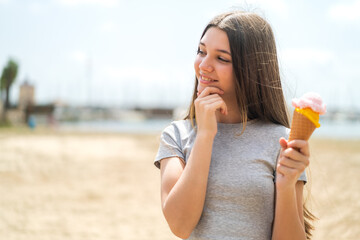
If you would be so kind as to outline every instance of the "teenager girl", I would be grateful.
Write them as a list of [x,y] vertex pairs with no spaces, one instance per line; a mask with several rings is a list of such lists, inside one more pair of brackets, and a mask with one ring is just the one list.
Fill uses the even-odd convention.
[[161,169],[161,197],[163,213],[173,233],[182,239],[257,240],[292,240],[309,238],[311,226],[306,219],[312,216],[303,206],[303,188],[306,181],[305,169],[309,163],[309,142],[300,140],[287,141],[289,130],[289,120],[281,84],[275,42],[271,27],[264,19],[253,13],[234,11],[216,16],[206,27],[201,36],[194,65],[196,78],[193,96],[187,117],[183,120],[173,122],[162,132],[160,146],[154,164]]

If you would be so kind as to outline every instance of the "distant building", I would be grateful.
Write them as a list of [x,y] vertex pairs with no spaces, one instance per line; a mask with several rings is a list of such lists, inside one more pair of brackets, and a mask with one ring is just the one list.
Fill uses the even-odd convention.
[[36,105],[35,98],[35,87],[26,80],[20,87],[19,95],[18,108],[21,112],[25,113],[24,119],[25,123],[29,123],[29,120],[35,121],[41,124],[52,124],[54,120],[54,114],[55,104],[48,104]]
[[15,125],[19,125],[28,124],[30,119],[35,123],[46,124],[46,125],[54,123],[54,108],[55,108],[54,104],[36,105],[35,98],[35,87],[25,80],[23,84],[20,86],[17,106],[12,107],[7,111],[6,116],[11,123]]
[[18,105],[18,109],[21,110],[25,110],[30,106],[34,106],[35,104],[35,90],[33,85],[29,84],[27,80],[25,80],[25,81],[20,87]]

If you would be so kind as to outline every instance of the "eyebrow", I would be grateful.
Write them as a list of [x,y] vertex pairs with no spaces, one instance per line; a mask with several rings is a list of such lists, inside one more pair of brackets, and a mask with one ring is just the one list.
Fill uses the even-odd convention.
[[[226,54],[227,54],[231,56],[231,53],[225,50],[221,49],[217,49],[215,50]],[[202,46],[206,47],[205,43],[201,42],[200,41],[200,45],[204,45]]]

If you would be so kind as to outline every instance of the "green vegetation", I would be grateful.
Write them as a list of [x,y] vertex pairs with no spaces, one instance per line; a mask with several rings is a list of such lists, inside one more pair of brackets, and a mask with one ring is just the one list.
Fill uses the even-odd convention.
[[16,61],[10,58],[7,64],[3,69],[0,80],[0,91],[1,95],[5,92],[4,112],[0,121],[0,126],[9,124],[6,119],[6,113],[7,111],[10,107],[10,90],[12,85],[15,81],[18,71],[18,65]]

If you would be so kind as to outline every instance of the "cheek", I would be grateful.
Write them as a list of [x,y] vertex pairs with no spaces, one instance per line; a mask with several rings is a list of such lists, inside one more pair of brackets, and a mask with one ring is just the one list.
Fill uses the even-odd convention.
[[197,56],[195,59],[194,64],[194,68],[197,74],[199,73],[199,66],[201,62],[200,58]]
[[235,76],[233,72],[232,67],[227,67],[222,69],[222,84],[223,90],[229,93],[233,93],[235,88]]
[[222,70],[221,69],[223,79],[226,79],[226,82],[230,84],[232,84],[233,83],[235,78],[234,75],[232,66],[225,66],[227,67],[223,67]]

